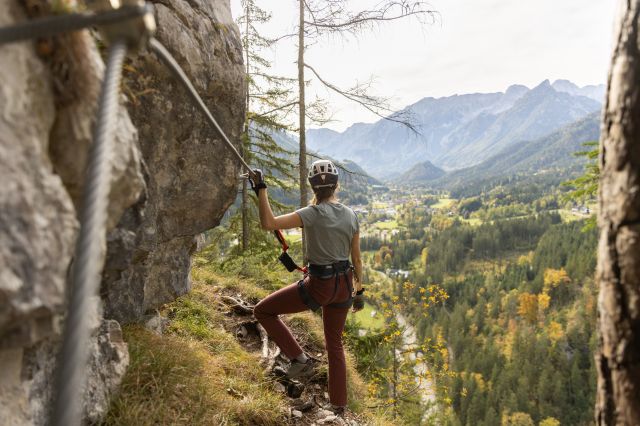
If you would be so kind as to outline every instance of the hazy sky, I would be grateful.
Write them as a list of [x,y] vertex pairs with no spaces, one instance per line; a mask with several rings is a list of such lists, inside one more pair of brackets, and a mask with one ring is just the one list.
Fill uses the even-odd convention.
[[[413,18],[384,25],[373,31],[363,33],[356,39],[323,38],[307,50],[306,59],[326,79],[344,88],[375,76],[375,93],[392,99],[393,107],[399,109],[428,96],[438,97],[464,93],[504,91],[511,84],[524,84],[531,87],[546,79],[568,79],[579,85],[605,83],[611,48],[615,0],[430,0],[431,8],[439,13],[435,23],[423,27]],[[341,131],[355,122],[371,122],[377,120],[376,116],[323,89],[318,83],[309,88],[310,97],[319,96],[329,99],[335,121],[325,126]],[[257,0],[258,5],[272,12],[273,19],[264,32],[271,35],[293,32],[297,21],[297,0]],[[280,44],[266,55],[272,59],[275,73],[296,76],[296,38]],[[353,9],[360,9],[378,2],[369,0],[352,0]],[[234,17],[240,13],[240,0],[231,0]]]

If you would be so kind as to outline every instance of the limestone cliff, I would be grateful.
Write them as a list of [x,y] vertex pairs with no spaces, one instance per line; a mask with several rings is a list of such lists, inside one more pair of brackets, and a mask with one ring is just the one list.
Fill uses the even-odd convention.
[[[119,226],[109,237],[109,257],[102,289],[108,315],[123,322],[139,320],[145,313],[189,291],[190,256],[195,248],[194,236],[217,225],[226,209],[235,197],[239,170],[237,162],[224,147],[222,141],[191,103],[183,89],[152,54],[140,54],[128,64],[125,83],[133,93],[143,93],[129,107],[133,121],[140,133],[140,144],[147,172],[147,187],[146,198],[126,212]],[[155,2],[158,29],[157,38],[173,53],[231,140],[238,140],[242,129],[244,78],[240,38],[226,1],[207,1]]]
[[[65,296],[78,226],[76,216],[97,98],[104,65],[92,35],[85,31],[47,39],[0,46],[0,255],[0,418],[3,424],[44,424],[50,403],[52,378],[65,308]],[[88,319],[94,331],[88,382],[85,392],[85,418],[97,422],[108,406],[109,397],[117,388],[129,360],[118,321],[139,321],[145,313],[189,290],[190,257],[195,245],[194,236],[216,225],[235,196],[239,167],[181,90],[153,55],[143,52],[128,56],[115,150],[112,160],[113,177],[110,198],[108,243],[102,292],[105,308]],[[237,142],[243,120],[244,78],[239,34],[231,19],[228,0],[195,0],[155,3],[159,39],[173,52],[232,141]],[[0,25],[23,21],[32,16],[50,13],[48,0],[11,0],[0,2]]]

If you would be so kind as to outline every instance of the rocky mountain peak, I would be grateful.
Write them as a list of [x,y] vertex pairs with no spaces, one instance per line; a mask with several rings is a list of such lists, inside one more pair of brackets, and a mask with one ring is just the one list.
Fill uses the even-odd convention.
[[521,96],[526,93],[530,89],[526,86],[518,84],[514,84],[514,85],[509,86],[505,92],[505,95],[509,97],[517,97]]
[[[600,109],[601,102],[596,102],[599,96],[597,87],[585,87],[575,94],[555,89],[548,78],[530,90],[524,85],[512,85],[503,93],[475,93],[436,98],[425,98],[406,108],[412,111],[421,130],[419,135],[412,134],[400,125],[383,120],[369,124],[357,123],[342,133],[326,132],[316,129],[307,132],[308,146],[322,154],[340,158],[349,158],[355,160],[368,172],[381,179],[402,174],[416,164],[428,160],[436,166],[454,169],[470,166],[487,158],[498,150],[521,141],[540,137]],[[556,86],[569,89],[573,83],[559,82]],[[593,92],[593,96],[587,95],[586,90]]]
[[575,84],[568,80],[563,79],[559,79],[553,82],[552,86],[553,88],[558,91],[572,93],[576,93],[579,91],[579,87]]

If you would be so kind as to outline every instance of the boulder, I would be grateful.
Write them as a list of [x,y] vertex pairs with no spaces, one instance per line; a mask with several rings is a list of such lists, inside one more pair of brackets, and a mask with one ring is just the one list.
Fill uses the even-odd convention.
[[[55,363],[60,343],[60,324],[64,318],[68,273],[73,254],[78,227],[76,207],[82,187],[85,164],[95,118],[95,107],[104,66],[92,36],[87,32],[77,32],[69,35],[0,46],[0,197],[0,336],[0,358],[3,372],[0,376],[0,418],[3,424],[46,424],[53,391]],[[116,321],[103,322],[97,296],[94,314],[90,320],[93,326],[86,393],[85,415],[87,419],[97,419],[106,411],[111,393],[115,391],[128,365],[128,354]],[[113,177],[110,198],[109,223],[113,227],[127,207],[139,198],[143,187],[136,131],[125,108],[118,110],[118,130],[112,160]],[[25,21],[31,16],[48,13],[50,5],[46,0],[10,1],[0,2],[0,25]]]
[[[103,293],[107,317],[123,322],[140,321],[145,314],[187,292],[190,288],[191,256],[197,248],[197,236],[204,231],[216,226],[235,197],[238,183],[239,164],[226,147],[221,138],[195,107],[183,88],[152,53],[142,53],[128,63],[125,84],[128,92],[141,94],[130,101],[129,111],[139,134],[139,141],[145,166],[146,193],[143,199],[126,212],[117,228],[109,236],[109,253],[103,279]],[[224,0],[194,2],[155,2],[155,9],[158,28],[157,37],[176,58],[229,138],[238,146],[243,124],[245,83],[240,34],[232,20],[228,2]]]
[[[0,417],[2,424],[46,424],[53,391],[55,362],[61,339],[59,326],[64,320],[66,290],[78,227],[77,214],[82,192],[88,147],[91,143],[97,99],[104,65],[92,35],[85,31],[66,35],[0,46],[0,242]],[[91,319],[92,335],[85,393],[84,413],[86,422],[99,423],[130,362],[118,321],[141,321],[146,313],[188,291],[192,253],[197,249],[197,235],[217,225],[236,194],[239,165],[182,89],[154,55],[144,52],[130,55],[126,67],[113,156],[105,266],[101,291],[105,314],[98,304]],[[188,2],[157,2],[158,37],[177,58],[230,139],[238,145],[243,123],[245,83],[240,36],[230,14],[228,0],[190,0]],[[0,2],[0,26],[49,13],[53,0],[10,0]],[[64,7],[74,7],[74,1],[66,1]]]

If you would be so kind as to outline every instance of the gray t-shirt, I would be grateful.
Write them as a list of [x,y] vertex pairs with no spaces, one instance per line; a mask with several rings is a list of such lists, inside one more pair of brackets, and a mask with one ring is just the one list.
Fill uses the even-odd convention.
[[355,233],[359,232],[359,225],[356,214],[348,207],[339,203],[322,202],[318,205],[312,205],[296,211],[302,220],[308,259],[309,263],[319,265],[328,265],[339,261],[348,260],[350,255],[352,239]]

